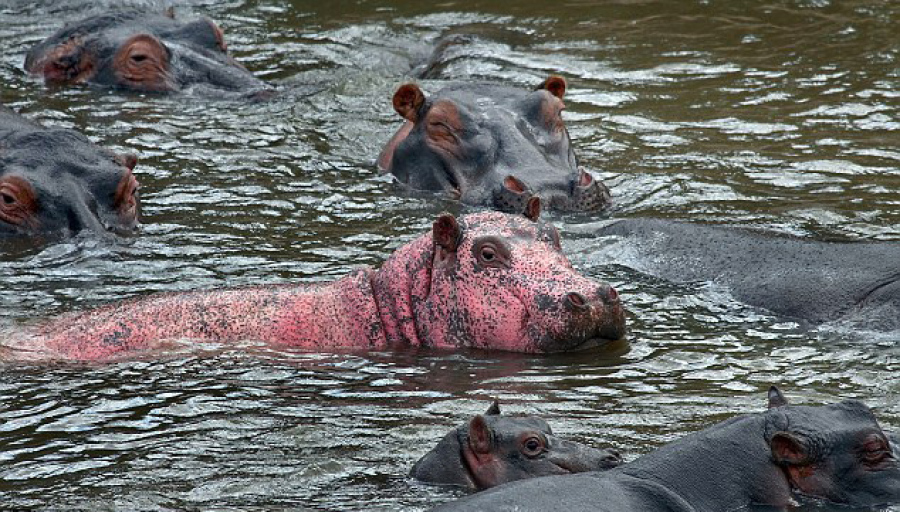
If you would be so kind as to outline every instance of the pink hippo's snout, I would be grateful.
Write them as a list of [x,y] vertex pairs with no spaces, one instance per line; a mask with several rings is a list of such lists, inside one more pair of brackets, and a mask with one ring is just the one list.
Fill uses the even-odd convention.
[[534,329],[543,330],[545,334],[538,342],[538,348],[543,352],[552,352],[567,351],[594,346],[622,338],[625,333],[625,324],[624,311],[617,290],[607,283],[584,279],[583,285],[564,293],[561,299],[549,297],[538,297],[536,301],[537,313],[531,315],[535,324]]

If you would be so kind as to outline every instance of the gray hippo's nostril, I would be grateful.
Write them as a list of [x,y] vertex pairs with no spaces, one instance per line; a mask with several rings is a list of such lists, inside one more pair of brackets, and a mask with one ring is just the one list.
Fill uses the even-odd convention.
[[581,294],[577,292],[571,292],[566,295],[564,300],[567,307],[576,310],[582,310],[588,308],[588,302],[586,298]]

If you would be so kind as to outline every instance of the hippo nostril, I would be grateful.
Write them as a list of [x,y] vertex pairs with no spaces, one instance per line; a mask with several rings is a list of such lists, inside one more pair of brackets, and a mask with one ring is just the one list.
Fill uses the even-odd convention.
[[608,303],[617,301],[618,297],[617,291],[609,284],[603,283],[598,289],[598,294],[603,301]]
[[566,295],[565,300],[565,304],[569,307],[573,309],[580,310],[588,308],[588,302],[586,298],[581,294],[577,292],[571,292]]
[[601,461],[603,467],[608,468],[615,467],[622,464],[623,460],[619,452],[615,450],[608,450],[609,454],[603,457]]
[[593,178],[590,173],[587,172],[582,169],[579,169],[579,174],[578,186],[583,188],[588,186],[592,184]]

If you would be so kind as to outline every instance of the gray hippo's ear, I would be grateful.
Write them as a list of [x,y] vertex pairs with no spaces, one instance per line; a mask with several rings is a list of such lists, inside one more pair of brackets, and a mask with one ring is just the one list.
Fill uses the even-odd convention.
[[138,157],[133,153],[124,153],[116,155],[116,161],[133,171],[138,161]]
[[780,466],[800,466],[809,464],[812,460],[809,447],[806,439],[784,431],[774,433],[769,443],[773,461]]
[[487,410],[485,414],[486,415],[500,415],[501,413],[499,403],[497,400],[494,400]]
[[96,64],[94,56],[86,49],[79,38],[72,38],[48,50],[41,52],[32,51],[26,56],[25,69],[30,73],[42,76],[46,82],[57,84],[75,84],[84,82],[96,72]]
[[171,19],[175,19],[175,10],[174,6],[170,6],[163,10],[163,16],[164,16]]
[[540,197],[536,196],[531,196],[526,202],[524,213],[525,217],[534,222],[535,222],[539,219],[541,210],[541,202]]
[[392,100],[393,106],[396,112],[406,119],[413,122],[417,121],[420,109],[425,102],[425,98],[424,94],[416,84],[408,83],[401,86],[395,93]]
[[455,253],[459,245],[461,230],[456,219],[452,214],[444,213],[439,216],[437,220],[433,223],[433,234],[434,244],[449,253]]
[[475,454],[487,454],[491,452],[492,439],[490,430],[483,416],[477,414],[470,422],[468,432],[468,445]]
[[567,86],[566,80],[560,76],[552,75],[545,80],[537,89],[538,90],[542,89],[546,90],[561,100],[564,98]]
[[768,392],[768,408],[771,409],[788,405],[789,403],[788,401],[779,388],[773,385],[770,388]]

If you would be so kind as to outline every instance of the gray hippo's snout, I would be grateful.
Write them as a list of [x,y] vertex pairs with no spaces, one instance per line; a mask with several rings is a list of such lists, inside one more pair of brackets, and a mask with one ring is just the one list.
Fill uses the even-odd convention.
[[[578,175],[571,180],[567,187],[564,181],[556,184],[544,183],[534,187],[529,185],[512,175],[507,176],[499,187],[494,191],[493,198],[494,205],[499,211],[514,212],[521,212],[530,198],[537,195],[554,209],[565,211],[596,211],[607,207],[611,202],[611,195],[607,186],[582,169],[579,169]],[[540,190],[539,194],[533,191]]]

